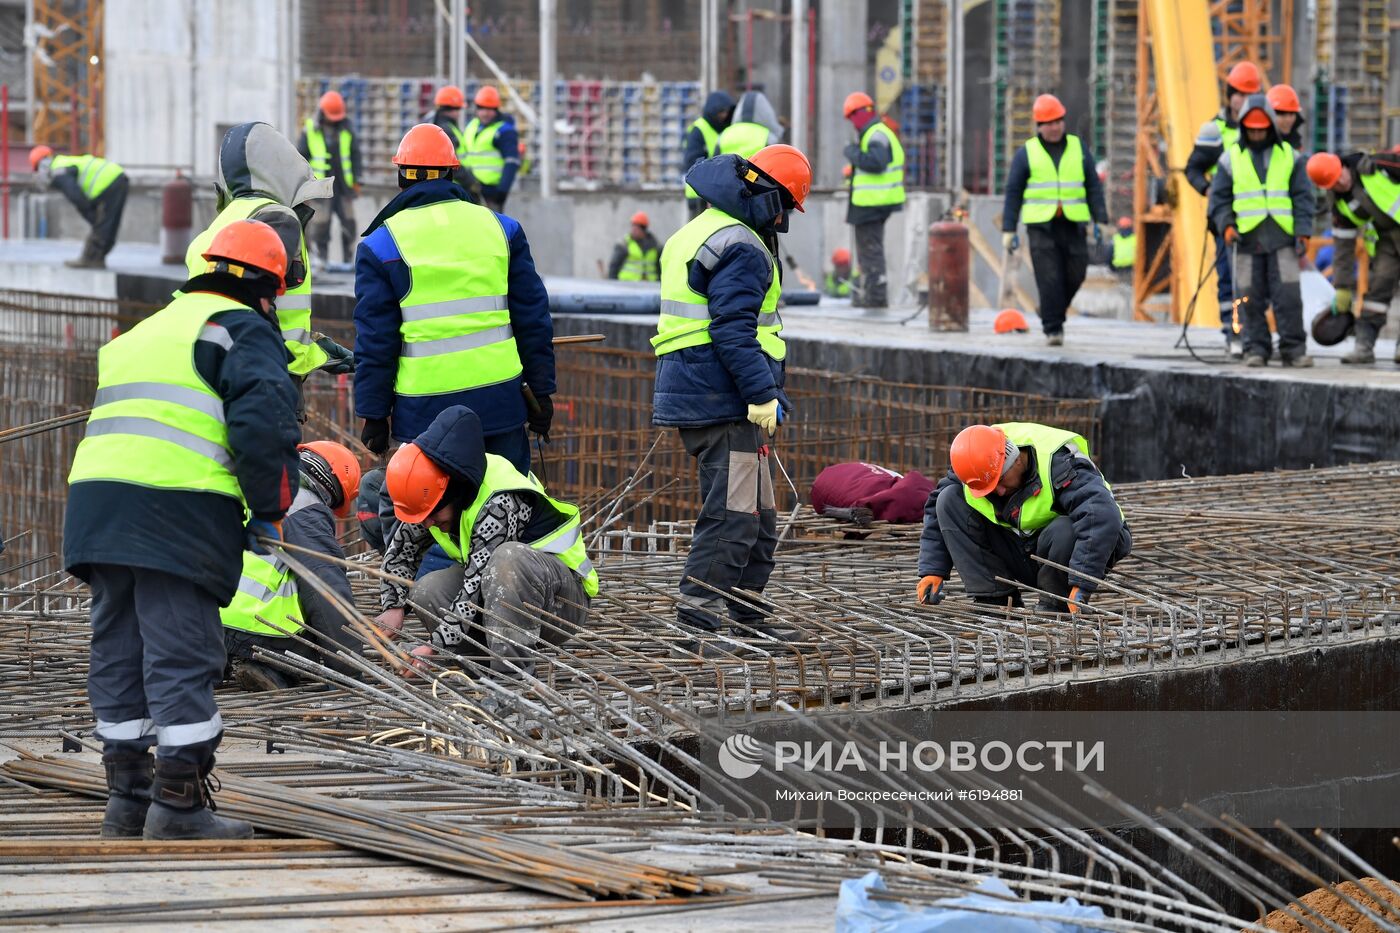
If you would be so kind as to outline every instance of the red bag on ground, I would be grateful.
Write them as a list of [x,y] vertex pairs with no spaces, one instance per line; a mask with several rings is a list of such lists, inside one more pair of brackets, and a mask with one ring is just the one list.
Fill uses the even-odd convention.
[[822,514],[827,507],[871,509],[875,520],[900,523],[922,522],[924,505],[934,486],[933,482],[915,470],[903,476],[878,465],[860,462],[833,465],[821,471],[812,486],[810,499],[813,509]]

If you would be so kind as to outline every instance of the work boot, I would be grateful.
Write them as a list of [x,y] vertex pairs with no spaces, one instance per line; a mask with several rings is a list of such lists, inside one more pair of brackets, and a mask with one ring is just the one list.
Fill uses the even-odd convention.
[[1309,355],[1304,353],[1293,357],[1282,357],[1281,362],[1284,367],[1289,368],[1310,368],[1314,366],[1314,359]]
[[248,659],[241,659],[233,661],[233,678],[241,689],[248,692],[264,692],[288,689],[294,686],[283,672],[269,666]]
[[103,751],[103,762],[109,794],[101,828],[102,838],[141,838],[150,804],[153,775],[153,763],[151,754],[145,750],[139,753],[117,751]]
[[1047,333],[1045,336],[1046,345],[1053,347],[1063,346],[1064,339],[1062,331],[1053,333]]
[[63,264],[69,268],[88,269],[106,269],[105,260],[101,257],[92,257],[85,254],[74,259],[66,260]]
[[158,756],[155,763],[152,803],[147,813],[144,828],[144,838],[148,840],[228,839],[251,839],[255,834],[251,823],[218,816],[213,812],[214,806],[209,787],[210,776],[214,763],[212,756],[204,768],[183,760]]
[[1256,352],[1246,353],[1243,359],[1244,365],[1249,368],[1261,368],[1266,366],[1267,361],[1265,356]]
[[798,632],[789,628],[782,628],[760,621],[744,622],[732,621],[730,628],[731,637],[741,640],[752,640],[757,642],[763,647],[769,647],[763,643],[770,640],[782,643],[792,643],[804,640],[802,635]]
[[1041,595],[1038,599],[1036,607],[1036,612],[1047,613],[1054,613],[1063,614],[1069,612],[1068,605],[1065,599],[1058,599],[1045,595]]
[[1340,361],[1344,364],[1357,365],[1375,364],[1376,359],[1374,351],[1375,344],[1380,328],[1376,323],[1363,316],[1357,319],[1354,332],[1355,340],[1353,350],[1342,356]]

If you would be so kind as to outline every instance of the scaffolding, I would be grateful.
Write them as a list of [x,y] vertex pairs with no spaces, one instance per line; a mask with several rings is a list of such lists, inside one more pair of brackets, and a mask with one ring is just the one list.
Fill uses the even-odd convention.
[[76,153],[87,152],[103,155],[103,77],[102,48],[104,0],[32,0],[33,112],[31,141]]
[[1374,152],[1389,145],[1386,129],[1385,93],[1389,76],[1389,44],[1384,38],[1392,27],[1384,0],[1318,0],[1315,92],[1317,104],[1313,143],[1317,149],[1335,150],[1354,149]]

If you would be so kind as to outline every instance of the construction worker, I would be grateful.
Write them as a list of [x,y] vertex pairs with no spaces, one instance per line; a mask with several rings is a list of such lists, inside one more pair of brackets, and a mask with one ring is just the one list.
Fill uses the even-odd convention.
[[777,304],[782,285],[776,238],[787,229],[792,210],[801,211],[811,185],[811,168],[805,155],[789,144],[764,147],[750,160],[727,154],[698,163],[687,173],[687,182],[711,206],[670,238],[662,255],[661,310],[653,346],[657,355],[653,423],[677,428],[687,450],[699,463],[702,504],[680,588],[680,626],[698,635],[715,633],[727,617],[740,634],[776,635],[756,609],[723,596],[734,588],[762,592],[772,571],[777,540],[774,489],[767,444],[790,405],[783,391],[786,352]]
[[[537,642],[560,644],[586,623],[588,602],[598,593],[598,577],[585,550],[578,508],[550,497],[533,474],[520,472],[506,459],[487,452],[478,416],[470,409],[459,405],[444,409],[420,436],[397,450],[386,469],[386,482],[398,522],[387,544],[382,567],[389,574],[418,581],[410,587],[388,580],[381,584],[382,614],[375,620],[383,632],[400,631],[409,602],[431,633],[431,644],[412,650],[420,657],[446,652],[465,655],[484,642],[494,674],[532,673]],[[424,556],[434,543],[450,557],[451,566],[420,575]]]
[[735,154],[745,159],[751,159],[758,151],[767,146],[780,143],[785,132],[771,103],[762,91],[750,90],[742,94],[735,108],[731,122],[719,135],[718,154]]
[[902,209],[905,198],[903,183],[904,152],[896,133],[877,116],[872,98],[862,92],[852,92],[845,100],[842,111],[856,131],[857,141],[844,147],[844,156],[851,167],[847,223],[852,226],[857,258],[862,272],[861,286],[853,298],[852,306],[878,308],[887,307],[887,281],[884,248],[884,227],[889,215]]
[[825,294],[832,297],[850,297],[853,280],[850,251],[843,247],[834,250],[831,256],[832,269],[827,271],[825,279]]
[[1113,238],[1111,262],[1112,268],[1121,275],[1125,274],[1130,279],[1135,262],[1137,246],[1136,236],[1131,217],[1124,216],[1119,218],[1116,232]]
[[469,157],[468,140],[461,126],[462,111],[465,106],[465,96],[461,89],[453,85],[446,85],[437,91],[435,97],[435,108],[424,120],[443,129],[455,146],[461,170],[454,173],[454,181],[468,191],[473,203],[483,203],[480,184],[468,169]]
[[501,111],[501,98],[496,88],[488,85],[480,88],[474,98],[477,116],[468,123],[464,133],[467,144],[466,160],[462,163],[479,184],[484,204],[494,212],[502,212],[520,165],[521,153],[516,127],[513,121]]
[[609,261],[607,276],[611,280],[630,281],[660,281],[660,268],[659,264],[660,246],[656,238],[649,230],[649,219],[647,213],[639,211],[633,215],[630,221],[631,227],[627,239],[615,246]]
[[307,161],[283,135],[267,123],[249,122],[232,127],[225,135],[220,147],[215,221],[194,239],[185,256],[190,276],[201,274],[205,264],[203,255],[218,232],[234,221],[251,218],[268,224],[279,234],[290,259],[286,276],[287,292],[278,299],[276,313],[289,357],[288,369],[299,382],[319,368],[333,374],[353,372],[353,354],[330,338],[313,332],[311,317],[311,277],[303,228],[315,212],[310,204],[331,197],[333,180],[315,177]]
[[1088,441],[1073,432],[1032,422],[968,426],[956,436],[950,449],[951,470],[926,501],[918,564],[919,582],[916,593],[920,603],[941,603],[951,570],[956,566],[966,593],[978,604],[1022,607],[1021,585],[1039,591],[1038,610],[1077,613],[1083,609],[1107,571],[1131,552],[1132,537],[1107,482],[1091,458]]
[[1300,152],[1304,149],[1302,133],[1302,125],[1304,121],[1300,100],[1295,89],[1288,84],[1276,84],[1269,89],[1266,95],[1267,104],[1272,113],[1275,128],[1279,138]]
[[1273,352],[1266,310],[1272,305],[1278,332],[1280,360],[1285,367],[1311,367],[1314,361],[1306,353],[1306,335],[1302,322],[1299,257],[1305,254],[1316,204],[1301,156],[1288,144],[1279,140],[1263,94],[1250,95],[1242,109],[1240,139],[1225,149],[1211,184],[1208,205],[1212,220],[1233,257],[1232,280],[1241,301],[1240,314],[1243,326],[1244,360],[1247,367],[1263,367]]
[[[1233,66],[1226,78],[1226,102],[1217,115],[1202,125],[1184,170],[1187,181],[1201,195],[1208,195],[1212,176],[1222,154],[1239,140],[1238,121],[1243,104],[1249,95],[1262,93],[1262,73],[1253,62],[1243,61]],[[1223,241],[1223,231],[1213,228],[1216,254],[1215,265],[1219,314],[1228,357],[1239,359],[1243,354],[1243,342],[1236,328],[1230,253]],[[1208,210],[1208,224],[1212,218]]]
[[218,609],[232,600],[238,588],[243,549],[263,550],[258,538],[280,538],[279,526],[298,484],[296,398],[272,307],[284,287],[286,256],[280,237],[265,223],[240,219],[221,230],[206,252],[207,271],[188,280],[172,303],[105,345],[99,353],[97,395],[70,473],[64,532],[64,568],[89,583],[92,593],[89,694],[103,749],[109,795],[102,835],[153,839],[250,838],[252,825],[212,814],[206,785],[224,729],[213,694],[226,666]]
[[75,155],[58,155],[48,146],[41,145],[32,148],[29,154],[29,164],[40,183],[63,193],[91,228],[79,257],[65,261],[65,265],[74,268],[105,268],[105,258],[115,244],[129,188],[129,180],[121,166],[114,162],[91,154]]
[[[1375,340],[1386,322],[1389,307],[1400,282],[1400,157],[1393,152],[1351,153],[1340,157],[1331,153],[1318,153],[1309,159],[1306,170],[1312,183],[1332,194],[1332,231],[1337,247],[1333,268],[1334,310],[1344,314],[1352,313],[1357,278],[1356,264],[1353,257],[1357,235],[1361,235],[1370,257],[1367,288],[1355,325],[1355,346],[1341,361],[1348,364],[1371,364],[1375,363]],[[1394,358],[1400,363],[1400,343]]]
[[[392,437],[405,443],[420,435],[443,409],[464,404],[483,414],[488,452],[507,458],[522,472],[529,471],[530,451],[524,425],[546,438],[552,421],[555,372],[548,296],[533,263],[524,231],[515,220],[472,203],[463,189],[451,180],[458,161],[449,137],[437,126],[419,123],[405,135],[394,158],[401,190],[368,226],[356,256],[355,406],[363,421],[362,440],[371,453],[384,454]],[[527,406],[524,389],[528,388],[538,406]]]
[[1093,154],[1077,135],[1065,133],[1065,107],[1055,95],[1042,94],[1033,103],[1033,115],[1038,131],[1015,153],[1009,169],[1003,211],[1003,247],[1009,252],[1019,248],[1018,221],[1026,226],[1033,269],[1039,295],[1042,328],[1049,346],[1062,345],[1066,313],[1087,272],[1088,256],[1084,225],[1091,221],[1095,245],[1102,245],[1100,225],[1108,222],[1102,186]]
[[[734,100],[726,91],[712,91],[706,98],[701,116],[692,123],[686,133],[682,158],[682,172],[688,171],[695,163],[719,154],[719,135],[729,125],[734,106]],[[706,207],[704,203],[687,184],[685,188],[689,217],[693,219]]]
[[361,163],[357,137],[347,117],[347,108],[343,98],[337,91],[328,91],[320,97],[316,118],[307,118],[296,148],[309,162],[317,178],[334,178],[329,206],[310,225],[312,245],[318,261],[323,265],[327,263],[332,216],[339,219],[342,254],[346,262],[351,258],[356,235],[353,198],[361,191],[355,172]]
[[[237,593],[220,614],[230,674],[242,689],[253,692],[283,689],[296,685],[297,676],[255,658],[254,648],[300,655],[352,676],[356,672],[349,664],[336,658],[337,648],[349,654],[359,653],[357,643],[345,632],[346,618],[314,585],[302,583],[277,554],[245,552]],[[336,537],[335,518],[348,516],[356,496],[361,475],[360,463],[346,446],[330,441],[316,441],[300,445],[300,485],[281,525],[282,538],[291,545],[310,549],[344,561],[345,555]],[[355,603],[344,567],[297,552],[293,556],[350,609]]]

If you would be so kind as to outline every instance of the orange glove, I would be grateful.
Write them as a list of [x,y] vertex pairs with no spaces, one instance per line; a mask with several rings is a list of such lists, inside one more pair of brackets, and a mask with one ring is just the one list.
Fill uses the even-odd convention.
[[843,178],[850,178],[853,173],[853,167],[848,164],[842,169]]
[[917,600],[922,604],[936,605],[944,599],[945,595],[943,590],[944,578],[936,575],[929,575],[921,578],[917,588]]
[[1234,225],[1230,225],[1225,230],[1223,234],[1224,243],[1228,246],[1233,246],[1239,238],[1239,234],[1237,229]]
[[1070,614],[1077,614],[1083,611],[1087,606],[1090,594],[1085,592],[1078,586],[1074,586],[1068,595],[1067,600],[1068,607]]

